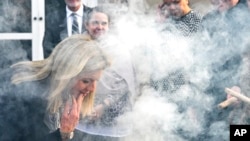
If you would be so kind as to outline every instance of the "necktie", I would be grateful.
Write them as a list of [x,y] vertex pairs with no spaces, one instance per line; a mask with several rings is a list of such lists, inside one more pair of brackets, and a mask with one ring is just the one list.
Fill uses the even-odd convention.
[[79,34],[79,28],[76,15],[77,14],[73,13],[71,15],[73,20],[72,21],[72,35],[75,34]]

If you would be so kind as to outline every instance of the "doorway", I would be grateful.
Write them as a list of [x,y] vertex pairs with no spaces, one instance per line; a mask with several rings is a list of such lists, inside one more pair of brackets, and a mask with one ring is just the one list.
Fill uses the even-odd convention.
[[[2,16],[0,18],[1,25],[0,28],[0,41],[1,43],[6,45],[5,43],[8,42],[15,42],[18,44],[11,44],[15,46],[17,47],[15,48],[21,48],[26,51],[26,56],[28,60],[39,60],[43,59],[42,39],[44,30],[44,1],[40,0],[6,0],[0,2],[0,12]],[[21,52],[16,52],[12,51],[14,52],[8,52],[13,55],[18,54]],[[7,43],[6,49],[7,48],[9,47]]]

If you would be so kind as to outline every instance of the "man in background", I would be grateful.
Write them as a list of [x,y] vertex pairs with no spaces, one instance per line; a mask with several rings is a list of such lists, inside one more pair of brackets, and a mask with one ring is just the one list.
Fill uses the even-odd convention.
[[50,13],[46,16],[45,23],[45,32],[43,40],[44,58],[47,58],[51,53],[54,47],[57,44],[65,38],[72,35],[73,34],[80,34],[86,31],[84,25],[86,17],[87,14],[92,11],[92,8],[83,5],[82,0],[65,0],[66,6],[65,8],[61,8]]

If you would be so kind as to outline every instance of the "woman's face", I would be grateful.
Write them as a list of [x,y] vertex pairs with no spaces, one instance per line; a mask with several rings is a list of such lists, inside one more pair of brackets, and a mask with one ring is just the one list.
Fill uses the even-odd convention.
[[106,33],[109,29],[109,20],[107,15],[103,13],[98,12],[94,12],[96,13],[93,13],[90,19],[86,25],[87,30],[90,35],[93,39],[95,39]]
[[229,8],[230,10],[229,0],[219,0],[218,9],[220,12],[227,11]]
[[73,11],[77,11],[80,7],[82,4],[82,0],[65,0],[65,2],[69,9]]
[[102,72],[102,70],[99,70],[94,72],[88,73],[82,73],[80,74],[76,77],[74,82],[75,82],[72,89],[71,88],[71,93],[76,99],[80,94],[84,94],[82,95],[87,96],[89,94],[94,92],[96,88],[96,82],[100,79]]
[[174,18],[179,18],[183,16],[189,12],[191,10],[188,4],[188,0],[163,0],[164,3],[168,12],[170,15],[171,16]]
[[234,0],[218,0],[217,3],[214,3],[218,5],[215,5],[217,8],[219,12],[223,12],[228,10],[233,7],[237,4],[237,0],[236,1]]

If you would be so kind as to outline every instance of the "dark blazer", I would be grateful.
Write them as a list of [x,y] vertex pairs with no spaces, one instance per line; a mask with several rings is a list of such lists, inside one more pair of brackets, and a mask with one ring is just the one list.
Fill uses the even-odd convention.
[[[67,37],[68,37],[67,24],[66,12],[66,8],[65,7],[51,13],[46,16],[45,23],[45,32],[43,40],[44,58],[47,58],[51,53],[55,46],[61,41]],[[89,13],[94,9],[89,7],[84,6],[83,15],[83,25],[85,22],[85,20],[88,13]],[[84,25],[82,27],[82,33],[86,31],[86,29]]]

